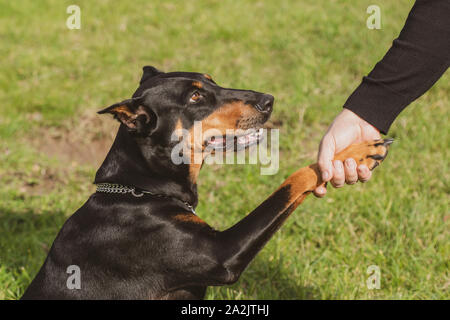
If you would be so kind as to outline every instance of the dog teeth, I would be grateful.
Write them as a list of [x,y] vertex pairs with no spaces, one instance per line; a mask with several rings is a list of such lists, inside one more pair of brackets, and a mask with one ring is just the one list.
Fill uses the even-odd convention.
[[236,143],[242,147],[248,146],[258,142],[262,139],[264,131],[263,128],[256,129],[247,129],[248,134],[234,136],[220,137],[213,137],[208,141],[208,145],[209,145],[216,149],[224,147],[226,143],[227,144],[235,139]]
[[237,143],[243,144],[252,143],[259,140],[263,133],[263,129],[261,128],[253,132],[252,132],[246,135],[238,137],[237,141],[239,142]]

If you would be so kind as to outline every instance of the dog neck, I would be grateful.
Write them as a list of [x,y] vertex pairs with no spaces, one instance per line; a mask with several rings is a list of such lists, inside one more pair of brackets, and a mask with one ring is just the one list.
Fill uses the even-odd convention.
[[115,183],[147,190],[153,193],[165,195],[169,197],[173,197],[188,203],[195,207],[198,201],[197,191],[197,187],[195,182],[190,179],[189,166],[185,165],[174,165],[170,158],[170,150],[166,150],[162,147],[154,147],[143,144],[138,144],[134,138],[130,135],[124,125],[121,125],[117,134],[114,142],[104,161],[97,172],[95,178],[94,183]]

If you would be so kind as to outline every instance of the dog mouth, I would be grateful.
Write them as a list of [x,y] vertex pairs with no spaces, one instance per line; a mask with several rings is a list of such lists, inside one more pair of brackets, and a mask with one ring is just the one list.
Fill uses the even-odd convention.
[[241,129],[233,134],[228,134],[220,136],[212,136],[206,140],[206,149],[213,151],[227,151],[232,150],[237,151],[245,149],[249,147],[257,144],[264,139],[264,128],[251,128],[244,130]]

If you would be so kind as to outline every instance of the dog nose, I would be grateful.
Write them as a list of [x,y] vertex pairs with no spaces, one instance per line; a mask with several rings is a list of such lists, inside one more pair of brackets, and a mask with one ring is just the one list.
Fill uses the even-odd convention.
[[262,113],[269,113],[271,112],[273,108],[274,98],[272,95],[268,94],[264,94],[257,103],[256,102],[255,108]]

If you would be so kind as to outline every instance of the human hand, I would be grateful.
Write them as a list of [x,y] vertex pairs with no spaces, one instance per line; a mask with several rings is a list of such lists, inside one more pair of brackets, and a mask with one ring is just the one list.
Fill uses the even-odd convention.
[[[319,147],[318,160],[318,164],[321,175],[324,182],[330,181],[335,188],[343,187],[345,183],[349,184],[353,184],[358,181],[365,182],[369,180],[371,176],[371,172],[366,165],[358,166],[353,158],[347,159],[343,162],[338,160],[333,161],[335,154],[343,150],[351,144],[374,140],[381,138],[380,132],[370,124],[351,111],[344,108],[342,112],[335,118],[322,139]],[[323,197],[326,193],[327,189],[323,185],[318,187],[314,190],[314,194],[319,197]]]

